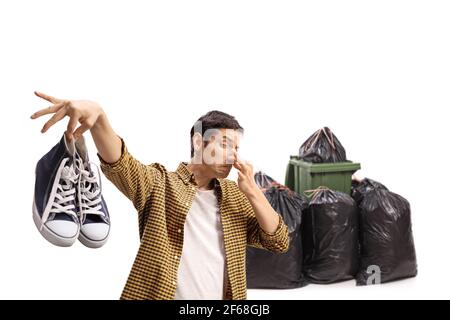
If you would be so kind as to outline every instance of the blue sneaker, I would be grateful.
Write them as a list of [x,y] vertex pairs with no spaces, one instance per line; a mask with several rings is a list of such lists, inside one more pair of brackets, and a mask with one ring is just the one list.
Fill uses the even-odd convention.
[[[76,165],[80,175],[77,187],[77,197],[76,209],[80,223],[80,230],[79,239],[82,244],[90,248],[98,248],[104,245],[108,239],[110,231],[110,218],[106,203],[102,195],[102,187],[99,168],[96,164],[89,161],[87,148],[83,136],[75,141],[76,153]],[[94,167],[96,170],[92,170]]]
[[80,225],[75,206],[76,186],[78,182],[78,175],[75,163],[75,148],[74,143],[68,143],[64,134],[59,143],[56,145],[38,161],[36,168],[36,175],[33,206],[33,219],[38,229],[44,238],[55,245],[65,247],[71,246],[75,242],[79,235],[80,229]]

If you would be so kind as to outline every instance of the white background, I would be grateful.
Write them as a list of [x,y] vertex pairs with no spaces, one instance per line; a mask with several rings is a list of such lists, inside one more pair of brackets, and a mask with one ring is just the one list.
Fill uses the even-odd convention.
[[[63,98],[97,100],[106,111],[115,130],[124,137],[132,154],[145,163],[160,162],[173,171],[179,162],[189,158],[189,130],[196,119],[210,109],[219,109],[234,115],[247,130],[242,147],[243,157],[282,182],[289,155],[296,154],[301,143],[317,129],[329,125],[346,148],[349,159],[360,162],[364,168],[358,174],[379,180],[411,202],[419,272],[418,278],[384,285],[357,288],[352,281],[341,284],[280,291],[249,290],[248,299],[385,298],[449,298],[449,257],[450,187],[448,142],[450,66],[450,3],[446,1],[242,1],[0,1],[0,40],[1,144],[0,299],[118,299],[139,245],[136,214],[130,202],[107,181],[103,189],[112,217],[112,232],[109,242],[102,249],[92,250],[77,243],[71,248],[54,247],[42,238],[32,221],[31,208],[34,184],[34,168],[38,159],[58,142],[66,126],[65,120],[43,135],[39,132],[45,120],[29,120],[30,114],[49,105],[32,94],[35,89]],[[88,136],[91,158],[98,163],[92,139]]]

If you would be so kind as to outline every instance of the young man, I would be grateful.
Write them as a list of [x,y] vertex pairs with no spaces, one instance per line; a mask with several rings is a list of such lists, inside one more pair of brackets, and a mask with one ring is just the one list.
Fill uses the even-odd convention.
[[[175,172],[169,172],[163,165],[156,163],[145,165],[136,160],[129,152],[123,140],[113,130],[102,108],[95,102],[83,100],[62,100],[37,92],[37,96],[51,102],[51,106],[34,113],[30,118],[35,119],[47,114],[54,114],[41,129],[45,133],[51,126],[65,117],[69,117],[66,135],[68,140],[77,139],[89,129],[97,149],[103,173],[123,194],[131,200],[138,213],[141,244],[121,298],[126,299],[246,299],[246,279],[245,262],[246,246],[251,245],[277,252],[287,252],[289,241],[287,228],[280,215],[275,212],[255,183],[252,166],[240,159],[237,152],[242,128],[233,116],[217,111],[212,111],[201,117],[191,129],[191,159],[189,163],[181,162]],[[238,184],[226,178],[233,166],[238,170]]]

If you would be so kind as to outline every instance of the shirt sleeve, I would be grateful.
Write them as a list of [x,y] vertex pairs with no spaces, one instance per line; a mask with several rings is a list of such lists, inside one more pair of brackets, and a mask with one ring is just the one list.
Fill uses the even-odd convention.
[[148,165],[143,164],[137,160],[129,153],[124,141],[121,137],[120,137],[122,143],[121,156],[116,162],[112,163],[105,162],[97,152],[97,155],[100,161],[100,167],[106,178],[112,182],[127,198],[131,200],[134,206],[138,211],[142,210],[155,184],[162,179],[162,170],[159,170],[160,165],[156,163]]
[[247,239],[248,245],[260,248],[264,248],[270,251],[275,252],[283,253],[287,251],[289,247],[289,235],[287,226],[284,221],[281,215],[278,214],[279,218],[279,222],[277,227],[274,233],[268,233],[263,229],[260,226],[258,222],[253,209],[248,199],[243,195],[243,207],[244,213],[247,217]]

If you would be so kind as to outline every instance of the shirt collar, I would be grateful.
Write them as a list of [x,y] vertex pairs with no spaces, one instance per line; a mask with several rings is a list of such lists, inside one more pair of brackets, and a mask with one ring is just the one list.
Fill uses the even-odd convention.
[[[187,166],[189,164],[186,162],[181,162],[178,166],[176,173],[178,174],[185,184],[187,184],[190,182],[196,183],[195,182],[194,174],[189,170]],[[219,187],[220,187],[220,180],[222,179],[214,178],[214,188]]]

